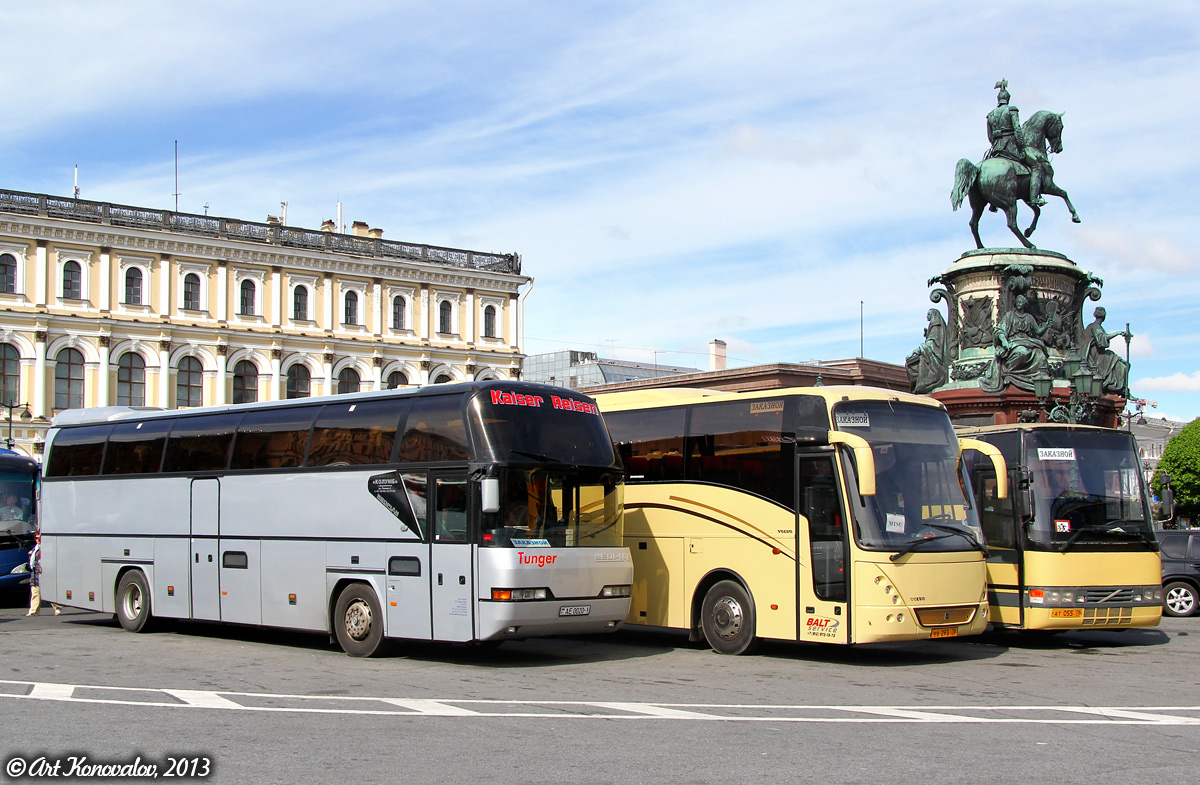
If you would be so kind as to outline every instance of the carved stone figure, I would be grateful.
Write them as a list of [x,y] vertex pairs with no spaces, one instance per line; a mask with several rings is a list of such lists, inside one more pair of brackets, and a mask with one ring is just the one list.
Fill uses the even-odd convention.
[[1001,391],[1010,384],[1027,391],[1032,391],[1034,380],[1047,374],[1047,347],[1041,339],[1047,328],[1047,324],[1038,324],[1034,316],[1028,312],[1028,298],[1024,295],[1017,295],[1013,307],[1002,316],[994,331],[995,361],[980,380],[980,386],[984,391],[995,393]]
[[947,374],[946,351],[946,324],[938,309],[933,308],[928,311],[928,325],[924,333],[925,338],[921,345],[909,355],[906,361],[906,369],[912,391],[917,394],[928,393],[945,383]]
[[992,297],[977,298],[973,296],[961,301],[962,309],[961,348],[975,348],[984,347],[990,344],[993,338]]
[[1084,347],[1085,345],[1084,360],[1094,377],[1100,378],[1103,391],[1125,395],[1127,390],[1129,363],[1109,348],[1111,338],[1122,336],[1129,340],[1133,337],[1126,331],[1109,333],[1102,327],[1107,311],[1102,307],[1097,307],[1094,311],[1094,321],[1085,328]]
[[1045,301],[1044,307],[1046,315],[1047,329],[1044,337],[1044,341],[1049,349],[1069,350],[1073,344],[1073,333],[1070,316],[1062,302],[1056,298],[1051,298]]

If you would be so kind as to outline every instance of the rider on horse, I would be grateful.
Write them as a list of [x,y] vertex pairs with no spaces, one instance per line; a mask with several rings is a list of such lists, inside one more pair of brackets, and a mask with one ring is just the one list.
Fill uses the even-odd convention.
[[984,158],[1001,157],[1014,161],[1015,163],[1028,165],[1030,170],[1030,205],[1043,206],[1047,203],[1040,195],[1043,163],[1047,160],[1044,152],[1028,145],[1023,137],[1019,117],[1019,109],[1009,104],[1010,95],[1007,89],[1007,80],[1001,79],[994,87],[999,89],[997,107],[987,115],[987,133],[991,148]]

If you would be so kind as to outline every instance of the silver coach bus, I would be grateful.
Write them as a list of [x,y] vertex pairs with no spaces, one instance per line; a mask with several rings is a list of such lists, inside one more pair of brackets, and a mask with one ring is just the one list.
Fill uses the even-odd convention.
[[42,505],[43,597],[63,605],[115,614],[125,630],[142,631],[156,618],[189,619],[329,632],[351,656],[372,656],[387,638],[457,642],[496,642],[544,635],[615,630],[627,614],[633,564],[622,540],[623,473],[599,411],[590,399],[573,391],[521,382],[478,382],[393,391],[184,410],[152,411],[118,407],[63,412],[47,435]]

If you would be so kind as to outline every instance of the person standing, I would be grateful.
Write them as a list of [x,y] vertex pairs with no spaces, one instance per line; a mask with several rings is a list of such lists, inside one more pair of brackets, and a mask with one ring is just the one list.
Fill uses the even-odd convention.
[[[41,604],[40,579],[41,569],[40,532],[36,532],[35,537],[35,547],[31,550],[29,559],[30,575],[30,606],[26,616],[38,615]],[[51,603],[55,615],[59,615],[61,611],[61,606]]]

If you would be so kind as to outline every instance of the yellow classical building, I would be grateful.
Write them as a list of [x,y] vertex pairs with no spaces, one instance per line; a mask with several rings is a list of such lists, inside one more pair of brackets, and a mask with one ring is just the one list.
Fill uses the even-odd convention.
[[0,412],[17,450],[37,455],[50,419],[64,409],[113,405],[188,407],[334,394],[475,379],[516,378],[521,374],[522,288],[532,280],[520,274],[520,257],[384,240],[381,231],[356,222],[350,233],[339,233],[331,220],[318,231],[287,226],[272,217],[263,223],[0,190]]

